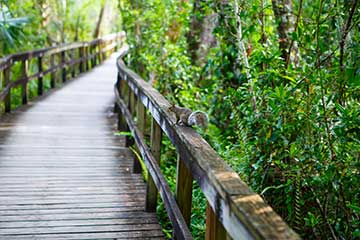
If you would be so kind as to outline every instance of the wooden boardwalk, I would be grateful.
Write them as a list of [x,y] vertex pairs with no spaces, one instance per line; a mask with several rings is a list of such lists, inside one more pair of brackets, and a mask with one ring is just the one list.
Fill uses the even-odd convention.
[[61,88],[48,94],[35,102],[19,109],[13,113],[2,118],[0,122],[0,239],[162,239],[163,235],[155,215],[144,211],[145,187],[141,175],[131,173],[133,155],[128,149],[123,147],[124,139],[114,136],[114,118],[112,111],[114,101],[113,85],[116,79],[115,55],[96,68],[71,81]]

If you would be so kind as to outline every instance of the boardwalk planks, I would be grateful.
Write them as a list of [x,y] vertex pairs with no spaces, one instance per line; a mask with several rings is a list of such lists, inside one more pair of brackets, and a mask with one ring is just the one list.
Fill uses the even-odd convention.
[[113,134],[115,120],[111,111],[113,104],[113,84],[116,74],[115,59],[111,58],[100,67],[74,81],[70,81],[61,89],[45,95],[42,100],[22,107],[12,114],[1,117],[0,126],[0,239],[163,239],[164,237],[154,213],[144,212],[146,187],[140,174],[132,173],[133,156],[130,150],[124,147],[125,140]]

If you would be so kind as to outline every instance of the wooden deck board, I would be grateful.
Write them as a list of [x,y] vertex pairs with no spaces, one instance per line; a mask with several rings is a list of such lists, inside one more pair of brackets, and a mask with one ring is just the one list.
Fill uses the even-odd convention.
[[130,150],[124,147],[124,138],[114,135],[115,120],[112,112],[113,102],[113,86],[116,76],[115,57],[112,57],[100,66],[81,76],[55,91],[17,110],[12,114],[3,116],[0,121],[0,239],[165,239],[155,214],[144,212],[145,188],[141,175],[131,173],[133,155]]

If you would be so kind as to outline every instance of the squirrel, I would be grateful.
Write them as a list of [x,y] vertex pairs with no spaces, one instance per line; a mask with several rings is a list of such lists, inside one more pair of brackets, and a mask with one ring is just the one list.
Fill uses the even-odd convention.
[[201,111],[194,111],[194,112],[187,108],[181,107],[174,104],[171,105],[168,110],[174,113],[175,113],[176,119],[176,123],[181,125],[190,126],[196,125],[205,129],[207,128],[208,122],[208,118],[207,114]]

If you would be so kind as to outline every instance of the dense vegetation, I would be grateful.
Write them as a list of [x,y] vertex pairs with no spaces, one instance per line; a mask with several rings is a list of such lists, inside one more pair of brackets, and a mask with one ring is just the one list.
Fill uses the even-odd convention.
[[101,35],[119,31],[121,24],[121,19],[116,11],[116,0],[39,0],[35,1],[29,0],[0,0],[0,57],[10,53],[46,47],[59,44],[77,41],[84,41],[91,40]]
[[[100,35],[119,30],[121,24],[126,31],[131,49],[126,62],[172,102],[209,112],[211,124],[208,130],[201,133],[250,186],[257,192],[305,239],[354,239],[360,237],[360,29],[360,4],[358,0],[316,0],[312,1],[272,0],[234,0],[230,1],[218,0],[62,0],[0,0],[0,56],[15,52],[75,41],[89,40]],[[195,237],[200,239],[204,232],[204,198],[196,186],[191,227]],[[162,168],[173,188],[175,179],[175,150],[168,147],[163,149]],[[171,236],[165,218],[164,208],[160,206],[158,210],[167,233]]]
[[357,0],[303,1],[279,0],[235,1],[197,0],[166,1],[154,0],[122,0],[119,5],[132,50],[128,62],[137,72],[150,81],[171,101],[195,109],[208,110],[212,125],[206,134],[206,138],[253,189],[262,195],[271,206],[299,233],[307,239],[352,239],[360,236],[360,191],[360,36],[360,5]]
[[[36,49],[78,41],[88,41],[103,35],[113,32],[118,32],[121,28],[121,18],[117,12],[116,7],[117,2],[114,0],[83,0],[79,1],[73,0],[40,0],[36,1],[28,0],[0,0],[0,58],[8,54]],[[12,88],[12,99],[11,104],[13,109],[21,104],[21,88]],[[21,77],[21,62],[13,63],[11,70],[12,82]],[[37,73],[37,59],[34,58],[28,62],[28,71],[30,75]],[[30,99],[37,96],[37,83],[33,81],[28,85]],[[50,88],[50,73],[44,76],[44,90]],[[43,63],[46,68],[49,63],[49,59],[44,59]],[[2,81],[2,76],[0,76],[0,91],[4,87]],[[4,104],[0,104],[0,108],[3,112]]]

